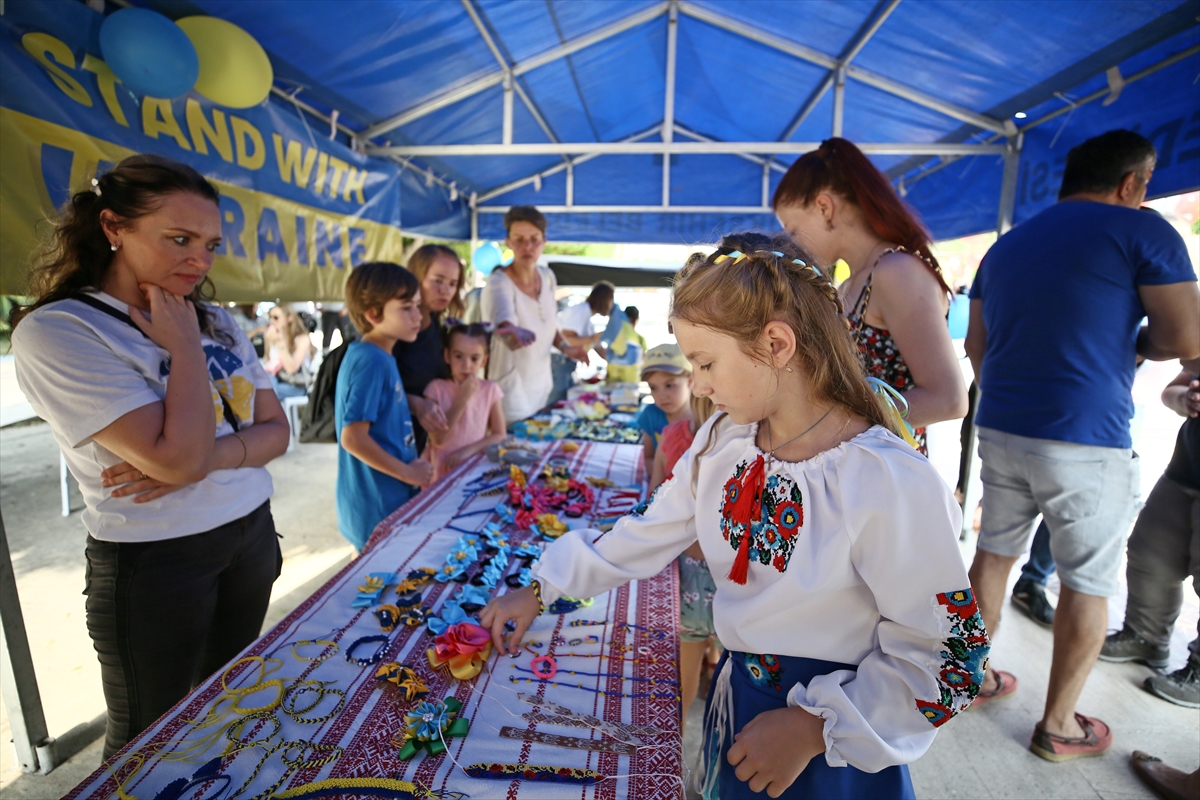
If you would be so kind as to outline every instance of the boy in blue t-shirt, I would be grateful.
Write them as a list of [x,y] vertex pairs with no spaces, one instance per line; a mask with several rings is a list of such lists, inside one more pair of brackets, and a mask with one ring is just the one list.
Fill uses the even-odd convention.
[[639,413],[635,425],[643,432],[644,461],[646,472],[650,472],[663,430],[668,424],[691,417],[690,405],[692,378],[690,365],[677,344],[663,344],[652,348],[645,354],[641,377],[650,387],[653,403],[643,406]]
[[361,552],[374,528],[433,479],[433,467],[429,462],[418,459],[409,407],[392,351],[397,340],[414,341],[420,329],[419,282],[411,272],[393,263],[373,262],[354,268],[346,284],[347,312],[362,335],[360,341],[351,343],[339,368],[336,387],[335,422],[339,445],[336,497],[339,532]]

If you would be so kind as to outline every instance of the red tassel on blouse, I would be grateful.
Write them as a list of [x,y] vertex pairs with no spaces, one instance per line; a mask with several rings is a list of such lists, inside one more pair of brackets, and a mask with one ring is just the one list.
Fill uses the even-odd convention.
[[748,578],[749,556],[749,547],[751,536],[750,527],[753,521],[761,518],[761,509],[762,495],[765,484],[765,459],[760,455],[747,469],[740,482],[741,488],[737,499],[730,510],[730,520],[745,527],[735,560],[727,576],[729,580],[744,586]]

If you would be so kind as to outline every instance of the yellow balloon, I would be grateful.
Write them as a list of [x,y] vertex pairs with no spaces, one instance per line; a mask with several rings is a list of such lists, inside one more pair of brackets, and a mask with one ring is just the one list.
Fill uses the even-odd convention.
[[217,104],[233,108],[247,108],[260,104],[268,95],[273,83],[273,70],[266,53],[254,37],[238,26],[225,20],[209,16],[191,16],[176,21],[194,45],[201,69],[194,88],[202,95]]

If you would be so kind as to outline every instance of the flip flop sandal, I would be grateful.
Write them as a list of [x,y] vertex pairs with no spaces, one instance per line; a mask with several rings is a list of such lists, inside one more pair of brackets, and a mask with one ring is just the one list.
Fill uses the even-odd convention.
[[980,691],[969,708],[969,710],[978,709],[993,700],[1011,695],[1017,690],[1019,683],[1014,674],[996,669],[994,673],[997,680],[997,685],[995,689],[986,691]]

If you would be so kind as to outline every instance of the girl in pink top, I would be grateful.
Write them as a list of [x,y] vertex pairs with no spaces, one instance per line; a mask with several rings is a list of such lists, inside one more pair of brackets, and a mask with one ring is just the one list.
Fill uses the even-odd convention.
[[436,379],[430,382],[424,392],[425,398],[439,405],[445,413],[448,428],[444,431],[429,430],[429,442],[422,457],[434,465],[436,481],[466,459],[505,439],[506,432],[501,400],[504,394],[497,383],[479,378],[479,373],[486,367],[490,343],[490,332],[481,324],[463,325],[451,327],[447,335],[444,357],[451,370],[451,379]]

